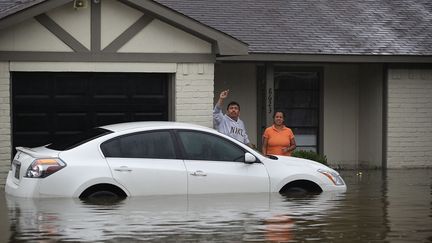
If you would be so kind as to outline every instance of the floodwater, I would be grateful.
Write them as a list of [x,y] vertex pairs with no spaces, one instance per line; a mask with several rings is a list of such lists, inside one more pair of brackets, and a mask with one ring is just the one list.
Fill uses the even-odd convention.
[[300,197],[285,197],[278,194],[238,194],[183,196],[165,196],[129,198],[120,202],[108,204],[89,204],[76,199],[42,199],[36,200],[12,198],[4,195],[4,188],[0,194],[0,242],[56,242],[61,241],[86,242],[137,242],[141,241],[162,242],[405,242],[432,242],[432,169],[412,170],[389,170],[385,172],[379,170],[365,171],[340,171],[348,185],[347,193],[325,193]]

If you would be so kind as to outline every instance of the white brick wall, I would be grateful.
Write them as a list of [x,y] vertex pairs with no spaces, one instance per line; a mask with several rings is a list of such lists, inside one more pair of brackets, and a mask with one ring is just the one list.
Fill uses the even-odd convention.
[[209,127],[213,127],[212,116],[213,105],[214,85],[214,64],[178,64],[175,80],[175,120],[181,122],[187,122],[201,125]]
[[387,168],[416,167],[432,167],[432,83],[432,70],[409,70],[396,69],[389,70],[388,93],[388,111],[387,164]]
[[0,185],[3,185],[8,172],[10,167],[11,135],[10,102],[10,81],[9,64],[6,62],[0,62]]

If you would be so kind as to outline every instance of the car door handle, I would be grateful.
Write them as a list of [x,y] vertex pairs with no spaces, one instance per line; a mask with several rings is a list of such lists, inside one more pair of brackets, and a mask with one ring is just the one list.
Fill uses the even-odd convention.
[[190,175],[195,176],[207,176],[207,174],[200,170],[198,170],[192,173],[190,173]]
[[126,166],[121,166],[119,167],[114,169],[115,171],[124,172],[130,172],[133,170]]

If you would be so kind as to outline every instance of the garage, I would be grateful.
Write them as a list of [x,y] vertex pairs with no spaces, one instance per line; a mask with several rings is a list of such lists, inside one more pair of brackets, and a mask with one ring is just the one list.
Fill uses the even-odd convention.
[[12,87],[12,142],[13,148],[17,146],[36,146],[43,145],[66,135],[76,134],[97,126],[121,122],[134,121],[168,120],[169,116],[168,88],[169,84],[169,75],[162,73],[114,73],[76,72],[72,73],[60,72],[11,72]]

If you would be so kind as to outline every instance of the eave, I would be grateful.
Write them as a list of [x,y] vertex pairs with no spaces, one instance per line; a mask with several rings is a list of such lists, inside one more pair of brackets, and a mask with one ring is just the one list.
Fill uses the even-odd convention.
[[252,53],[245,56],[232,56],[226,57],[220,56],[215,59],[218,61],[230,61],[253,62],[294,62],[317,63],[432,63],[432,56],[406,55],[359,55],[344,55],[322,54],[270,54]]

